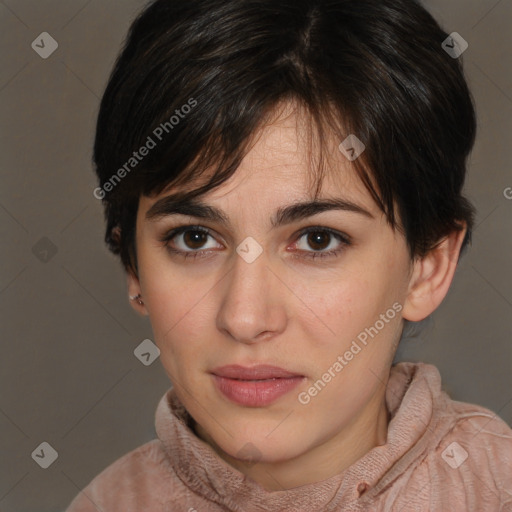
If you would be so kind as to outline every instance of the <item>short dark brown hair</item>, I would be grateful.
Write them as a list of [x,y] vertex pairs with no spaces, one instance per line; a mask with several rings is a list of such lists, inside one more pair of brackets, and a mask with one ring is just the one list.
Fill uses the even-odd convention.
[[[416,0],[157,0],[148,4],[131,26],[124,48],[118,57],[100,105],[94,149],[94,164],[100,183],[95,195],[103,200],[107,224],[105,239],[111,251],[119,255],[126,269],[138,274],[135,245],[135,223],[140,196],[159,194],[169,185],[189,185],[208,168],[216,169],[207,183],[182,195],[188,198],[196,197],[221,184],[233,174],[244,157],[252,136],[282,101],[294,101],[308,113],[321,143],[327,130],[341,141],[353,133],[367,148],[352,164],[392,227],[404,232],[411,256],[423,256],[452,231],[468,227],[463,247],[470,241],[475,209],[462,194],[468,156],[474,143],[476,124],[473,102],[463,74],[461,61],[447,54],[441,44],[449,36]],[[145,156],[133,153],[146,146]],[[321,173],[318,177],[316,193],[321,189]]]

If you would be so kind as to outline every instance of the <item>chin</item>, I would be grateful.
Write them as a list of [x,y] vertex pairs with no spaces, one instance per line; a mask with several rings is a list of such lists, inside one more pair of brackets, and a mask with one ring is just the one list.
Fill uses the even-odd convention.
[[301,455],[303,444],[300,440],[296,440],[285,432],[280,436],[276,436],[271,439],[266,435],[273,430],[269,429],[268,431],[255,433],[245,436],[236,436],[227,440],[226,444],[222,443],[219,447],[230,456],[237,460],[247,463],[277,463],[286,461]]

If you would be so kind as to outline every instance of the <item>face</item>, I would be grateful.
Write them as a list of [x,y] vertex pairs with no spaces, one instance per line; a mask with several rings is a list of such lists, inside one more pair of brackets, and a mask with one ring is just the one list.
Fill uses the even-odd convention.
[[[261,462],[275,463],[298,457],[348,436],[356,443],[370,430],[384,401],[385,384],[402,327],[401,308],[407,294],[410,262],[404,237],[392,229],[338,147],[339,141],[330,141],[332,164],[317,201],[344,201],[345,207],[288,209],[293,205],[311,201],[311,167],[294,112],[290,110],[264,129],[234,175],[220,187],[200,198],[201,203],[222,213],[225,220],[200,215],[198,211],[176,214],[170,204],[158,208],[160,215],[150,215],[161,201],[178,190],[171,188],[156,197],[141,197],[137,219],[136,238],[140,289],[164,367],[181,401],[196,421],[202,436],[229,460],[244,459],[244,453],[253,449]],[[287,371],[290,375],[266,373],[231,374],[221,368],[232,364],[251,369],[257,365],[270,365]]]

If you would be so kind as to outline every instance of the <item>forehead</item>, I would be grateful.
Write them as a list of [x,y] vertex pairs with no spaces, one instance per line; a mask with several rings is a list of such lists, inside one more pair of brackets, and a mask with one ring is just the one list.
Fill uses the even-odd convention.
[[[322,175],[322,184],[319,194],[319,198],[343,198],[358,204],[368,211],[373,211],[378,217],[378,208],[360,179],[353,165],[339,149],[340,140],[332,130],[325,132],[321,141],[309,115],[292,103],[285,103],[276,108],[266,122],[254,133],[245,156],[235,172],[229,179],[200,197],[203,202],[232,201],[241,201],[253,203],[264,202],[269,208],[277,207],[282,204],[314,198],[313,197],[320,171]],[[152,198],[141,198],[141,204],[148,208],[161,198],[180,192],[192,191],[208,181],[214,172],[207,169],[198,179],[184,187],[167,186],[161,194]]]

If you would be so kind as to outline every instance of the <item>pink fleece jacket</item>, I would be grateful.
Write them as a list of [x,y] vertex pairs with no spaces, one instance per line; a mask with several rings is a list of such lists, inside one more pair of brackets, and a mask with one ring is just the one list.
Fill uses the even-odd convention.
[[392,367],[386,394],[386,403],[391,416],[386,444],[374,448],[341,473],[326,480],[282,491],[268,491],[224,461],[190,429],[190,417],[171,387],[161,399],[156,411],[155,422],[158,437],[121,457],[92,480],[68,507],[67,512],[252,512],[260,511],[293,512],[339,511],[446,512],[512,512],[512,430],[506,423],[489,410],[479,406],[451,400],[441,389],[440,374],[434,366],[426,364],[400,363]]

